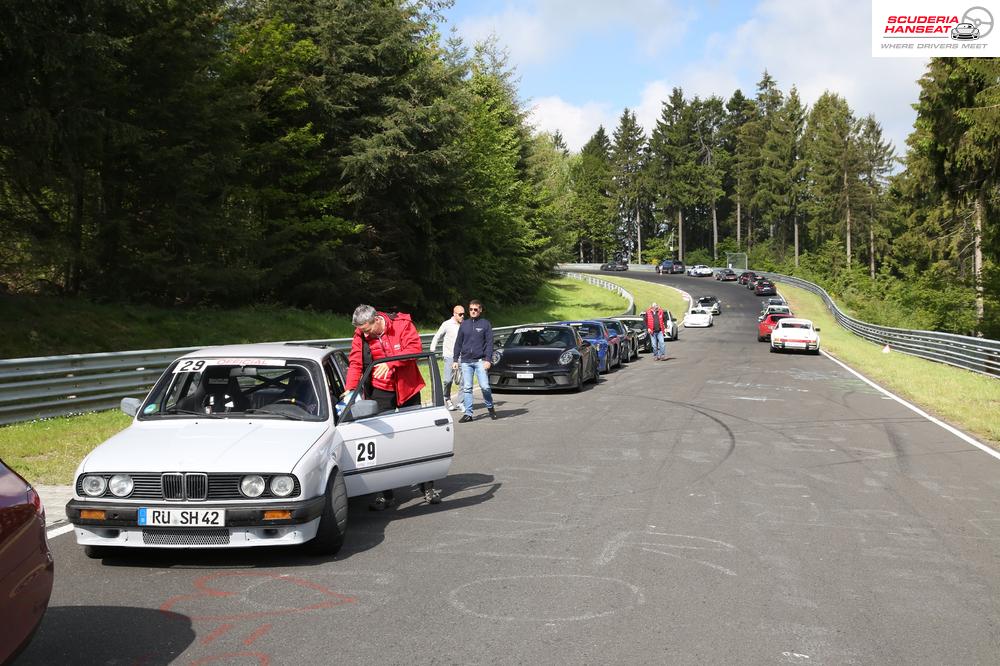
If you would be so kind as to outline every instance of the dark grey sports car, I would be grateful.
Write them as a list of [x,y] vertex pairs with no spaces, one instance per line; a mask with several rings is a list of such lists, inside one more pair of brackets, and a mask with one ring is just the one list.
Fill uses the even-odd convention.
[[507,338],[502,347],[494,351],[491,367],[488,372],[491,389],[543,390],[568,388],[582,391],[584,382],[597,380],[599,374],[596,350],[579,336],[573,328],[567,325],[540,325],[519,327]]

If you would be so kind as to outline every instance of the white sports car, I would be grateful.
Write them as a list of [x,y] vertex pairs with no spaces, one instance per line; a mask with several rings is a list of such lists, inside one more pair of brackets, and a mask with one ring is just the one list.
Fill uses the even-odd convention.
[[711,327],[713,324],[713,316],[710,310],[696,307],[691,309],[685,316],[683,322],[684,328],[699,327]]
[[689,268],[687,272],[689,276],[704,277],[709,277],[713,275],[713,272],[711,268],[705,265],[699,265],[695,265]]
[[[79,465],[74,478],[75,493],[65,510],[88,557],[101,557],[107,547],[212,548],[308,544],[315,553],[332,554],[341,549],[347,526],[348,498],[431,481],[447,476],[453,454],[452,420],[443,403],[438,366],[430,352],[403,356],[388,361],[415,364],[427,380],[417,405],[378,414],[379,404],[354,391],[340,404],[347,367],[345,352],[325,347],[285,344],[255,344],[208,348],[185,355],[169,366],[145,399],[123,398],[122,410],[136,418],[130,426],[93,450]],[[367,367],[360,389],[379,364]]]
[[787,350],[802,350],[809,351],[815,354],[819,354],[820,345],[819,328],[814,328],[812,320],[797,318],[783,318],[777,321],[776,327],[772,330],[770,338],[770,351],[775,352]]

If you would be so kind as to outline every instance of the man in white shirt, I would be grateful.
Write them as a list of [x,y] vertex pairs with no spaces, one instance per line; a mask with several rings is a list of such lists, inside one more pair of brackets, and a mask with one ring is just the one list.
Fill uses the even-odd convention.
[[[453,316],[442,323],[432,339],[430,346],[430,351],[435,352],[443,336],[443,345],[442,350],[444,366],[443,377],[444,384],[445,404],[448,410],[455,411],[456,407],[450,398],[453,380],[456,374],[453,369],[453,360],[452,356],[459,327],[465,316],[465,307],[457,304],[453,309]],[[462,379],[459,377],[459,384]]]

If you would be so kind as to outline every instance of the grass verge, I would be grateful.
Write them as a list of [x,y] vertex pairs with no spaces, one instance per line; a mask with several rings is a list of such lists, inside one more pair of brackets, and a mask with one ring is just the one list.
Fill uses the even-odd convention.
[[[107,348],[112,350],[217,344],[227,342],[292,339],[318,339],[353,335],[349,317],[278,308],[247,308],[236,311],[187,311],[172,319],[163,309],[127,306],[121,309],[120,319],[116,319],[118,308],[88,305],[69,310],[66,320],[59,322],[51,302],[28,317],[35,326],[42,322],[57,329],[49,342],[64,350],[45,353],[73,353],[77,348],[57,346],[73,342],[73,327],[93,327],[95,336],[102,326],[111,331]],[[96,446],[129,424],[131,418],[116,410],[11,425],[0,427],[0,455],[5,463],[36,484],[70,484],[77,464]],[[559,277],[542,286],[536,304],[488,309],[487,314],[494,326],[611,315],[624,311],[626,301],[616,294],[585,282]],[[189,339],[184,337],[202,319],[205,331]],[[42,355],[38,351],[26,354],[22,349],[21,356]],[[85,330],[81,337],[91,339]],[[438,324],[427,330],[433,333]]]
[[68,484],[77,465],[95,446],[124,428],[131,422],[131,418],[117,410],[10,425],[0,428],[0,451],[5,464],[16,470],[33,484]]
[[882,348],[855,335],[838,325],[819,296],[789,285],[779,284],[780,292],[788,301],[796,315],[812,319],[821,330],[822,349],[877,383],[932,414],[995,448],[1000,449],[1000,384],[997,379],[951,366],[896,352],[882,353]]
[[637,312],[641,312],[648,308],[652,302],[658,303],[660,307],[669,310],[677,320],[681,320],[687,309],[687,303],[677,289],[667,286],[641,280],[611,276],[600,276],[604,279],[620,285],[633,294]]

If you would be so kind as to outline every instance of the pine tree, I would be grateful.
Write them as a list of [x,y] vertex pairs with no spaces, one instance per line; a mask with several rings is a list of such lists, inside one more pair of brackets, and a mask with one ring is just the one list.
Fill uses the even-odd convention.
[[612,248],[614,240],[613,226],[616,215],[611,160],[611,143],[602,125],[584,146],[571,167],[570,176],[573,193],[571,207],[580,262],[606,260],[608,251]]
[[632,256],[631,249],[635,249],[635,261],[641,264],[642,212],[647,198],[645,190],[644,175],[644,167],[646,147],[646,137],[633,112],[626,108],[623,112],[613,136],[611,152],[612,175],[615,186],[614,194],[618,216],[617,228],[620,247],[624,250],[624,256]]

